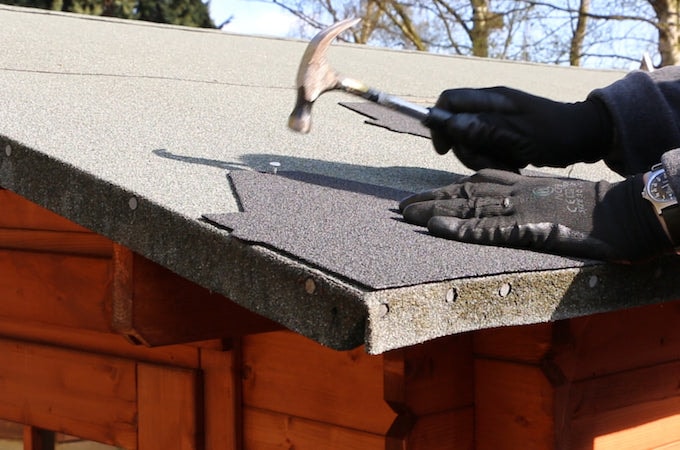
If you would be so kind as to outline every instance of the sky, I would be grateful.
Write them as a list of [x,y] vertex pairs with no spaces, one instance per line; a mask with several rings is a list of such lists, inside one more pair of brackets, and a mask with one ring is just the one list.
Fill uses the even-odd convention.
[[[232,33],[280,37],[299,36],[300,27],[295,17],[284,9],[266,0],[210,0],[209,5],[211,17],[217,26],[225,22],[228,18],[234,16],[230,24],[223,26],[223,30]],[[630,62],[630,69],[639,67],[639,62]],[[593,65],[586,61],[588,67]],[[597,63],[594,67],[600,67]]]
[[233,15],[232,22],[221,29],[234,33],[258,35],[285,37],[296,22],[295,17],[278,6],[265,1],[241,0],[210,0],[210,14],[217,27]]

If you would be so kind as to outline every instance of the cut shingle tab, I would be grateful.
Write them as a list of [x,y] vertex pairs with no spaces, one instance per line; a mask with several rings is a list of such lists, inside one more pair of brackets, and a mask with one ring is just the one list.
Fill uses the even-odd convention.
[[233,236],[246,242],[264,245],[299,260],[369,289],[383,289],[415,285],[459,278],[584,266],[586,261],[520,250],[467,244],[433,237],[423,228],[405,223],[396,209],[399,200],[410,193],[407,192],[320,175],[296,172],[280,172],[276,175],[249,171],[234,171],[229,175],[244,212],[205,215],[210,222],[232,231]]

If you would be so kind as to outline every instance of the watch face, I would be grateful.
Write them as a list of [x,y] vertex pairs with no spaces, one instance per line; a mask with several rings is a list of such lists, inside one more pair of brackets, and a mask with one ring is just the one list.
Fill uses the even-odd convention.
[[673,192],[669,184],[665,171],[661,170],[652,174],[651,178],[648,182],[647,187],[649,196],[655,201],[660,202],[673,202],[676,200]]

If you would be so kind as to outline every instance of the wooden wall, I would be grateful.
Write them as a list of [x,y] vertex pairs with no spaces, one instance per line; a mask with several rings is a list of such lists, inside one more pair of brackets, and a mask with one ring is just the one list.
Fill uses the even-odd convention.
[[367,355],[362,348],[344,352],[328,349],[249,312],[110,241],[6,191],[0,189],[0,419],[26,424],[25,449],[52,449],[44,429],[135,450],[346,449],[430,450],[487,449],[597,449],[680,448],[680,301],[554,323],[479,331],[453,336],[376,356]]

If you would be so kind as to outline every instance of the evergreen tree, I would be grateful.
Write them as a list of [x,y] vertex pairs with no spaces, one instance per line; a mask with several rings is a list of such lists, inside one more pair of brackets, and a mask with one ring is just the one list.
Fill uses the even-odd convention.
[[187,26],[209,28],[216,27],[209,15],[208,3],[204,3],[200,0],[0,0],[1,4],[30,7],[94,15],[115,17],[127,19],[133,19]]

